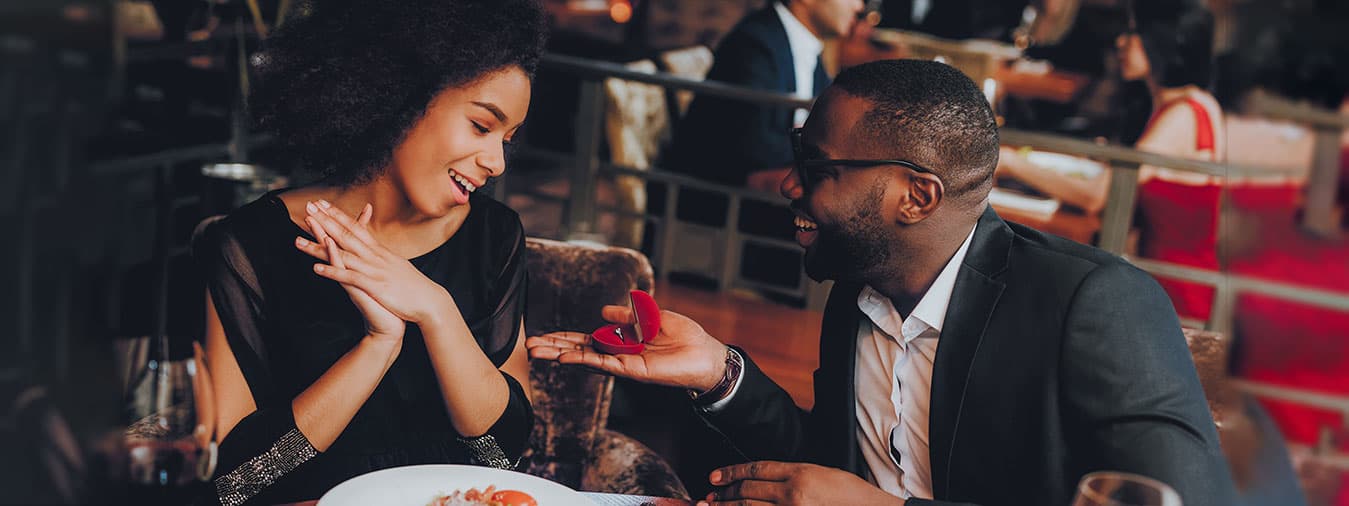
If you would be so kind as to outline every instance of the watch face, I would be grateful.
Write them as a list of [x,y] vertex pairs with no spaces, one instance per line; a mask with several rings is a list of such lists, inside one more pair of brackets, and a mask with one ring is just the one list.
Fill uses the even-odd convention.
[[652,297],[646,292],[634,289],[630,294],[630,307],[633,317],[632,326],[635,334],[635,338],[638,343],[643,343],[657,335],[660,328],[660,310]]

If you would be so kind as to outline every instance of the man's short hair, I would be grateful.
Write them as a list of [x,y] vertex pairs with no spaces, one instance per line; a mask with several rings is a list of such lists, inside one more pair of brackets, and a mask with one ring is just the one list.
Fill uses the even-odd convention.
[[948,197],[960,198],[967,195],[982,201],[991,184],[999,152],[998,128],[992,109],[980,89],[964,74],[947,64],[924,60],[883,60],[855,66],[840,73],[832,84],[847,94],[867,100],[873,104],[853,133],[877,144],[878,151],[897,158],[907,159],[932,170],[942,179]]

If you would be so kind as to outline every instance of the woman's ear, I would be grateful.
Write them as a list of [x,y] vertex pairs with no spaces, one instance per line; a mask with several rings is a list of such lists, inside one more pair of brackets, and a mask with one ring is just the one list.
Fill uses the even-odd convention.
[[936,211],[944,197],[944,186],[940,179],[933,174],[915,173],[909,176],[906,191],[902,192],[899,207],[898,218],[900,222],[909,225],[915,224],[925,219]]

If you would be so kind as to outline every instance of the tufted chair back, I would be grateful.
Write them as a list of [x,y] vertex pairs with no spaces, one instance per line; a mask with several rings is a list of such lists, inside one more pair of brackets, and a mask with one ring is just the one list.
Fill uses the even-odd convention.
[[[580,489],[590,491],[687,498],[687,493],[666,462],[636,440],[605,429],[613,387],[613,377],[541,360],[530,363],[533,403],[536,419],[531,442],[520,467],[522,471]],[[532,238],[527,240],[528,297],[525,321],[527,336],[562,330],[589,331],[604,325],[599,309],[608,304],[626,305],[629,290],[653,290],[653,271],[645,256],[625,248],[584,245]]]

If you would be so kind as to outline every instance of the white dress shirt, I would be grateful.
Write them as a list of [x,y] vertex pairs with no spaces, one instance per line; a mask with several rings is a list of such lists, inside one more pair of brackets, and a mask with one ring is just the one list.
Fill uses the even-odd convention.
[[[786,32],[790,49],[792,53],[796,87],[794,95],[808,99],[813,98],[814,82],[814,76],[819,58],[823,50],[823,44],[807,27],[799,21],[781,1],[772,0],[774,8]],[[808,109],[796,109],[793,125],[799,127],[803,125],[808,114]]]
[[929,408],[932,371],[939,338],[958,272],[974,233],[973,228],[907,319],[897,312],[891,301],[868,286],[859,293],[857,305],[867,319],[859,323],[855,376],[858,443],[871,473],[871,482],[885,491],[903,498],[933,498],[929,456]]
[[911,7],[911,21],[915,24],[921,24],[926,18],[932,6],[931,4],[931,0],[913,0]]

